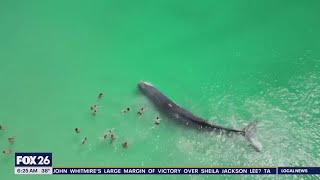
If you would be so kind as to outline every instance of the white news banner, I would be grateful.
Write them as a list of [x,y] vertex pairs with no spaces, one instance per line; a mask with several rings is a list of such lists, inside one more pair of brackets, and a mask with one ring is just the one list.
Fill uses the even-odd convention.
[[15,167],[15,174],[52,174],[52,167]]

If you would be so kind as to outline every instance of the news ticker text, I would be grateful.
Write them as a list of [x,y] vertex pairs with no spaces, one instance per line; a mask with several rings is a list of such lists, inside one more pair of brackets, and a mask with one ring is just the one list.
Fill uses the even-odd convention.
[[185,168],[187,167],[175,168],[167,167],[157,168],[147,167],[149,168],[141,167],[132,167],[128,168],[120,167],[112,167],[114,168],[106,167],[94,167],[90,168],[86,167],[15,167],[15,174],[44,174],[63,175],[80,174],[84,175],[87,174],[97,175],[120,174],[132,174],[141,175],[145,174],[152,175],[188,175],[197,174],[199,175],[204,174],[208,175],[223,174],[238,174],[265,175],[288,174],[320,174],[320,167],[235,167],[224,167],[196,168]]

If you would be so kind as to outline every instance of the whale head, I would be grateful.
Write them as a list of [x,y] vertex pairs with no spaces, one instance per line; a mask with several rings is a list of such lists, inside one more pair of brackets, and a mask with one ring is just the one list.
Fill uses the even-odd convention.
[[138,84],[139,89],[145,94],[150,97],[152,98],[156,98],[158,96],[156,95],[160,93],[160,92],[154,88],[154,87],[151,83],[143,81],[140,81]]
[[142,81],[138,83],[138,87],[144,92],[153,88],[153,85],[150,83],[143,81]]

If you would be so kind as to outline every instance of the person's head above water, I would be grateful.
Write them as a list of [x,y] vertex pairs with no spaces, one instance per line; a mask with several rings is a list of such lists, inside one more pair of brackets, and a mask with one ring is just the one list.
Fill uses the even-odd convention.
[[124,148],[127,148],[128,146],[128,142],[126,141],[122,144]]

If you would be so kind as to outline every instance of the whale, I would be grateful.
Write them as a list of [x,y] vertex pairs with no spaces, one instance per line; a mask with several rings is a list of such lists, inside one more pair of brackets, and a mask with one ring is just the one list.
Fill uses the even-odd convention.
[[247,125],[242,129],[237,129],[226,127],[216,124],[210,122],[196,115],[184,108],[178,105],[168,97],[161,92],[161,91],[154,87],[151,83],[143,81],[138,82],[138,87],[143,94],[148,97],[159,110],[171,119],[175,120],[186,125],[189,125],[193,127],[196,127],[201,130],[218,131],[224,133],[233,133],[241,135],[246,139],[250,146],[254,148],[258,152],[262,152],[262,147],[261,143],[257,140],[256,136],[256,132],[257,120],[253,121]]

